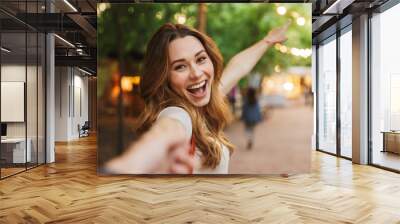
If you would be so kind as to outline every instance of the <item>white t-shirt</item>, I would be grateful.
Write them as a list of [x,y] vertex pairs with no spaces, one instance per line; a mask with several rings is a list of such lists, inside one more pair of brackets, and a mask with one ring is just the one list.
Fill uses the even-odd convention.
[[[192,135],[192,124],[190,116],[183,108],[171,106],[172,107],[167,107],[160,112],[157,119],[161,117],[168,117],[176,120],[182,123],[185,128],[186,134],[189,140]],[[194,169],[193,174],[227,174],[229,166],[229,151],[225,145],[222,145],[222,151],[220,163],[214,168],[200,167]],[[195,156],[196,160],[201,161],[202,155],[201,151],[196,147]]]

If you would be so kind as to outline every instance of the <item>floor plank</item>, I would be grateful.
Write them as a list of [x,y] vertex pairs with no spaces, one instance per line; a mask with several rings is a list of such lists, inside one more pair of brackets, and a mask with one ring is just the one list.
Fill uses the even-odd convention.
[[194,177],[159,176],[96,176],[96,137],[90,137],[65,144],[56,144],[56,163],[42,166],[0,181],[0,223],[174,223],[400,223],[400,175],[369,166],[354,165],[349,161],[318,152],[312,153],[312,173],[292,175],[287,178],[276,175],[238,175],[223,177],[200,176]]

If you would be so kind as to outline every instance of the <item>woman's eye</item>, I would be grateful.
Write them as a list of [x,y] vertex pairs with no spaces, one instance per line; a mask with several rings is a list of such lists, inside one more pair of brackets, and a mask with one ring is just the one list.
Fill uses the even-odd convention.
[[198,60],[198,63],[201,63],[205,61],[206,59],[207,58],[203,56],[203,57],[198,58],[197,62]]
[[185,69],[185,65],[177,65],[174,69],[174,70],[179,71],[184,70]]

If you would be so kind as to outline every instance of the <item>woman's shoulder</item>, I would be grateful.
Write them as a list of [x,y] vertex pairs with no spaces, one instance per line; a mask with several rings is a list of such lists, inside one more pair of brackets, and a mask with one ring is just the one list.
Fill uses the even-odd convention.
[[157,118],[158,119],[163,118],[161,117],[166,117],[177,120],[179,122],[185,127],[186,132],[190,137],[192,134],[192,125],[191,118],[188,112],[184,109],[180,107],[174,106],[169,106],[160,111],[160,112]]
[[183,108],[182,107],[174,106],[168,106],[166,107],[160,111],[159,116],[161,115],[168,114],[187,114],[189,116],[188,112]]

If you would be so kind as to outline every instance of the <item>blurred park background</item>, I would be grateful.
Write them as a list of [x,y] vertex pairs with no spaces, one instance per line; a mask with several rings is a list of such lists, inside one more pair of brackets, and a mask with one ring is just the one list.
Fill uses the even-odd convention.
[[[207,34],[215,41],[223,56],[225,65],[237,53],[263,38],[272,28],[284,25],[288,20],[292,21],[287,33],[288,39],[285,43],[271,47],[247,77],[242,79],[234,89],[227,96],[236,119],[227,128],[226,133],[237,148],[231,159],[230,173],[253,173],[258,174],[281,173],[296,173],[308,171],[310,164],[313,107],[313,99],[311,75],[311,4],[305,3],[201,3],[127,4],[117,4],[101,3],[97,5],[98,23],[98,165],[119,154],[135,139],[135,122],[144,106],[139,94],[141,68],[147,44],[151,37],[160,26],[168,22],[184,24],[195,28]],[[243,93],[250,87],[257,89],[259,102],[265,118],[256,128],[255,144],[251,150],[247,150],[243,124],[240,121]]]

